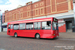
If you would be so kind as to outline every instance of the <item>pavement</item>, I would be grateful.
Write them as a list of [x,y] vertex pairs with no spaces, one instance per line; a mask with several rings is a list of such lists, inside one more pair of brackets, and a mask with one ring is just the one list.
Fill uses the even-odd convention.
[[65,33],[59,33],[59,38],[63,39],[67,39],[65,38],[70,39],[75,39],[75,32],[67,32]]

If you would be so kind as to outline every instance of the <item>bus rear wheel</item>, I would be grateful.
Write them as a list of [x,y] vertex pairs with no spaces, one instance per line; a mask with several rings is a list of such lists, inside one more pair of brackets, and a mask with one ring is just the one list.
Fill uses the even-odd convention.
[[18,37],[16,32],[14,35],[15,39],[16,38]]
[[40,39],[40,34],[36,34],[35,37],[36,39]]

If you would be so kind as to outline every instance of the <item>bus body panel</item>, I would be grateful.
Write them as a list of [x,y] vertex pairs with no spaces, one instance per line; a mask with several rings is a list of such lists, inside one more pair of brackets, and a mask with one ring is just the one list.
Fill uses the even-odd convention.
[[[14,32],[9,34],[10,36],[14,36],[15,32],[16,34],[17,32],[18,36],[25,37],[35,37],[35,34],[38,33],[40,34],[40,38],[54,38],[60,35],[58,33],[57,31],[47,30],[14,30]],[[53,35],[54,33],[55,35],[56,36]]]
[[[19,34],[18,35],[18,36],[25,37],[35,37],[36,33],[40,34],[40,38],[54,38],[58,36],[59,36],[59,31],[57,30],[52,30],[52,26],[53,16],[52,18],[48,18],[44,19],[46,18],[41,19],[37,19],[33,20],[24,21],[12,22],[8,23],[7,27],[8,31],[7,29],[7,35],[14,36],[15,33]],[[17,24],[21,23],[29,23],[30,21],[35,22],[37,21],[38,23],[38,20],[42,22],[43,21],[50,21],[47,19],[50,19],[51,23],[51,29],[49,30],[43,30],[42,28],[39,30],[33,30],[35,29],[31,30],[19,30],[21,29],[16,30],[12,29],[8,29],[8,25],[15,24],[19,23]],[[57,20],[57,22],[58,22],[58,21]]]

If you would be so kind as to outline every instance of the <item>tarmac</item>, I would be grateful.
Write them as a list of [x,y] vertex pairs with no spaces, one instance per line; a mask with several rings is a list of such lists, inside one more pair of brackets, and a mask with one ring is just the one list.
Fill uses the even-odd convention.
[[[59,33],[59,38],[62,39],[75,39],[75,32],[68,32],[64,33]],[[7,36],[7,32],[1,32],[2,34],[6,34]]]

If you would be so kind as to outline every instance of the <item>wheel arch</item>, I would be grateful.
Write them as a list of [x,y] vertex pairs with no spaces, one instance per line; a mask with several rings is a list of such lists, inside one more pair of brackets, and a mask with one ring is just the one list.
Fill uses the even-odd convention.
[[35,36],[35,38],[37,34],[41,35],[38,33],[36,33]]
[[16,33],[18,36],[17,32],[14,32],[14,36]]

